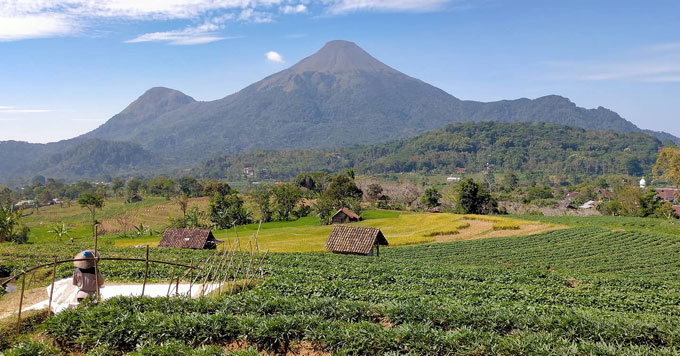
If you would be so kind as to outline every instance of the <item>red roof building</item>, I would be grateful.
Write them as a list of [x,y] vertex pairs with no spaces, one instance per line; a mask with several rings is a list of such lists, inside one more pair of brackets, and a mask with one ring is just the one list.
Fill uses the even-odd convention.
[[680,191],[679,187],[664,187],[662,188],[657,188],[655,189],[658,197],[659,196],[665,202],[675,202],[678,198]]

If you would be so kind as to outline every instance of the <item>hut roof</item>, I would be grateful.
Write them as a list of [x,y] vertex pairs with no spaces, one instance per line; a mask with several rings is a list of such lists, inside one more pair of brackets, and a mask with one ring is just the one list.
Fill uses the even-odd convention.
[[335,225],[325,244],[326,249],[334,252],[345,253],[369,254],[376,243],[380,245],[389,245],[380,229],[372,227],[364,227],[340,225]]
[[163,247],[188,248],[193,249],[203,249],[208,241],[221,242],[216,240],[210,229],[181,229],[169,228],[166,229],[158,246]]
[[339,214],[342,213],[343,213],[350,218],[353,219],[359,220],[360,218],[360,216],[354,212],[344,207],[340,209],[332,216],[334,217]]

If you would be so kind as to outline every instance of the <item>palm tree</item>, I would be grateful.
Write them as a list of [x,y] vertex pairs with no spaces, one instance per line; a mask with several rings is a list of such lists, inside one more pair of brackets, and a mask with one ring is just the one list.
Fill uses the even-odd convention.
[[55,234],[59,241],[61,242],[61,241],[63,237],[67,237],[71,238],[69,233],[70,229],[68,225],[66,223],[62,222],[54,225],[52,229],[47,232],[50,233]]

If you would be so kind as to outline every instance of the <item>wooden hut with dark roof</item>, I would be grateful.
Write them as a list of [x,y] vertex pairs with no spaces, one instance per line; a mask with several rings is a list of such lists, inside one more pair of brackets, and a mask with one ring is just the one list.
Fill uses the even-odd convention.
[[361,217],[357,214],[347,208],[341,208],[332,216],[331,220],[333,224],[338,224],[356,222],[361,221]]
[[379,254],[379,245],[387,246],[388,242],[382,233],[379,228],[339,225],[335,225],[325,244],[325,249],[329,250],[335,253],[365,255],[373,255],[374,247],[378,257]]
[[210,229],[193,229],[169,228],[165,230],[165,231],[158,247],[186,248],[189,249],[216,249],[216,244],[222,242],[215,238]]

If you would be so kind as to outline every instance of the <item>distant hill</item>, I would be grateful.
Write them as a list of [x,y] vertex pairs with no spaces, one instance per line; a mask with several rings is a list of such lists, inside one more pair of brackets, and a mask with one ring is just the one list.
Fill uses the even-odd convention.
[[483,172],[488,166],[497,171],[511,170],[538,175],[555,175],[565,177],[572,174],[590,176],[606,174],[620,174],[643,175],[651,169],[662,143],[654,137],[638,132],[595,131],[546,123],[509,123],[484,122],[455,124],[414,137],[380,144],[348,147],[337,150],[302,150],[258,151],[209,159],[194,171],[196,175],[213,178],[227,178],[233,180],[242,178],[243,168],[252,166],[256,173],[255,179],[267,179],[288,180],[301,172],[318,171],[337,172],[353,167],[358,173],[372,174],[410,172],[456,174],[457,168],[465,168],[468,173]]
[[96,139],[89,139],[69,147],[62,152],[47,155],[33,163],[28,169],[32,172],[53,178],[62,179],[86,178],[93,179],[104,175],[135,174],[152,172],[164,167],[161,159],[152,153],[144,149],[138,144],[127,142],[115,142]]
[[[167,163],[164,167],[182,169],[191,168],[197,161],[217,155],[228,155],[257,150],[296,149],[310,149],[372,144],[411,137],[453,123],[488,121],[511,122],[545,122],[582,127],[586,129],[642,132],[639,128],[606,108],[586,109],[578,107],[567,98],[551,95],[532,100],[528,99],[509,100],[487,103],[461,100],[433,86],[404,74],[379,61],[352,42],[332,40],[317,52],[287,69],[266,78],[222,99],[202,103],[178,91],[166,88],[152,88],[100,127],[77,138],[46,145],[11,142],[0,143],[0,180],[33,176],[37,162],[44,162],[48,155],[62,153],[74,146],[93,139],[115,142],[132,142]],[[77,172],[97,173],[93,167],[84,170],[68,169],[54,165],[54,171],[71,172],[70,178],[82,177]],[[115,171],[116,165],[108,165],[108,174],[119,174],[130,169],[129,162],[121,162],[121,171]],[[667,133],[644,131],[663,140],[678,142],[677,138]],[[112,156],[109,162],[115,161],[117,156]]]

